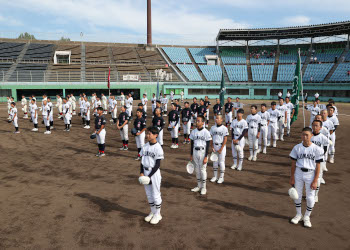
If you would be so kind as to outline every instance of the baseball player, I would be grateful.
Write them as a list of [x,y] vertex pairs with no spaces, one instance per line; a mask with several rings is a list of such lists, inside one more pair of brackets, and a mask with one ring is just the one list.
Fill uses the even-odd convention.
[[132,95],[127,95],[127,99],[125,101],[125,105],[127,109],[128,117],[129,115],[131,121],[132,117],[132,104],[133,100],[131,96]]
[[125,104],[125,97],[123,92],[121,92],[120,98],[121,106],[124,106]]
[[93,112],[95,117],[97,117],[98,113],[97,115],[97,109],[100,107],[102,107],[102,103],[101,102],[100,97],[96,96],[96,101],[94,103],[93,109],[94,108]]
[[131,93],[129,93],[129,97],[130,107],[130,118],[132,121],[133,117],[133,111],[132,113],[133,105],[133,100],[134,100]]
[[183,144],[190,144],[190,140],[189,138],[191,126],[191,123],[192,111],[189,107],[189,102],[186,101],[184,104],[185,106],[183,110],[181,110],[182,122],[184,134],[184,140]]
[[323,178],[323,169],[324,169],[323,165],[326,165],[328,148],[329,144],[329,139],[324,135],[320,132],[322,127],[322,121],[318,120],[314,120],[313,124],[312,125],[313,135],[311,139],[311,142],[318,146],[322,148],[324,153],[323,157],[323,161],[320,164],[320,172],[317,185],[317,188],[315,192],[315,202],[318,202],[318,195],[320,187],[320,185],[323,179],[324,184],[325,182]]
[[142,148],[140,153],[141,157],[140,176],[147,176],[150,178],[150,182],[148,185],[144,185],[146,194],[151,210],[150,214],[146,218],[145,216],[145,221],[153,225],[158,224],[162,217],[160,213],[162,201],[160,189],[161,183],[160,162],[164,157],[164,153],[161,145],[157,142],[157,138],[159,131],[156,127],[149,127],[147,130],[147,138],[148,142]]
[[136,116],[137,116],[134,122],[134,128],[135,128],[137,132],[135,135],[136,145],[137,143],[138,154],[137,158],[134,160],[139,160],[141,159],[140,152],[142,148],[145,143],[145,138],[146,122],[144,118],[142,116],[142,110],[139,110],[139,108],[136,112]]
[[23,94],[22,97],[21,103],[22,109],[24,113],[24,117],[22,118],[27,119],[28,119],[27,100]]
[[317,105],[317,100],[315,99],[312,106],[311,105],[305,106],[305,109],[309,111],[310,111],[310,123],[309,127],[311,128],[312,126],[312,122],[313,122],[316,115],[320,114],[320,109]]
[[336,106],[335,107],[335,103],[333,99],[329,99],[328,102],[329,105],[330,103],[335,110],[334,109],[334,113],[337,117],[338,115],[338,110]]
[[165,125],[165,122],[161,114],[161,109],[160,107],[155,109],[155,114],[153,120],[152,118],[152,123],[153,127],[157,127],[159,132],[158,136],[157,137],[157,141],[162,147],[163,145],[163,129]]
[[79,102],[79,113],[82,118],[82,124],[85,124],[84,107],[85,105],[85,100],[83,96],[84,95],[80,95]]
[[170,93],[170,99],[173,104],[174,97],[174,93],[172,90]]
[[70,99],[68,97],[64,97],[66,98],[63,98],[63,117],[65,125],[65,127],[64,131],[68,132],[70,131],[71,119],[72,116],[70,112],[70,106],[71,106],[68,100]]
[[178,125],[179,129],[178,129],[180,133],[181,129],[181,121],[180,116],[182,109],[180,102],[179,98],[178,100],[177,98],[175,101],[176,106],[176,110],[178,113],[179,118]]
[[196,119],[198,111],[199,106],[197,102],[197,98],[195,96],[193,99],[193,102],[190,107],[192,111],[191,124],[191,129],[193,129],[193,124],[195,124]]
[[91,107],[95,107],[95,103],[97,99],[96,93],[93,93],[91,99]]
[[258,146],[258,141],[260,137],[261,122],[262,120],[259,114],[257,114],[257,106],[252,104],[251,109],[251,114],[247,117],[246,121],[248,125],[248,135],[249,147],[250,155],[248,159],[250,162],[251,160],[255,161],[257,160]]
[[[294,224],[298,224],[301,219],[303,219],[305,227],[311,227],[310,216],[315,203],[315,191],[317,188],[317,184],[319,176],[320,170],[320,164],[323,160],[324,153],[322,148],[318,146],[311,142],[312,134],[311,128],[307,127],[302,130],[301,140],[302,138],[302,143],[296,145],[291,152],[290,156],[292,160],[291,169],[291,175],[289,183],[296,188],[299,198],[296,200],[294,200],[296,208],[296,216],[290,221]],[[305,184],[307,206],[306,211],[303,218],[301,210],[301,204],[303,193],[304,186]]]
[[50,113],[51,111],[49,105],[46,103],[49,101],[45,100],[43,101],[42,114],[42,115],[45,127],[46,127],[46,132],[45,130],[44,134],[51,134],[50,127]]
[[105,142],[106,132],[105,128],[106,124],[106,119],[103,114],[104,113],[104,109],[102,107],[98,107],[97,110],[97,115],[95,119],[95,132],[98,145],[99,151],[96,155],[97,157],[101,157],[105,156]]
[[147,95],[145,94],[143,94],[143,97],[141,101],[143,106],[143,109],[146,113],[147,111],[147,106],[148,102]]
[[[239,109],[238,111],[237,109],[237,117],[236,119],[232,121],[230,128],[231,128],[232,136],[232,153],[234,162],[230,169],[236,169],[241,172],[243,165],[244,152],[245,140],[244,136],[248,131],[248,126],[247,121],[243,119],[244,111],[243,109]],[[237,166],[237,161],[239,158],[238,164]]]
[[270,146],[271,144],[271,138],[273,141],[272,146],[275,147],[277,147],[277,124],[280,119],[281,116],[279,111],[276,108],[276,102],[275,101],[271,102],[271,107],[268,111],[270,116],[270,121],[268,127],[268,136],[267,141],[268,139],[267,146]]
[[200,100],[200,105],[197,110],[197,116],[202,116],[206,118],[206,114],[207,110],[203,99]]
[[70,96],[70,101],[72,106],[71,107],[72,111],[72,115],[76,115],[76,99],[73,94],[72,92]]
[[8,118],[9,122],[11,119],[10,113],[11,111],[11,102],[12,104],[11,97],[9,96],[7,96],[7,104]]
[[32,122],[31,115],[32,100],[32,98],[33,97],[29,96],[29,100],[28,111],[30,115],[30,122]]
[[62,99],[60,95],[56,95],[56,97],[57,101],[56,106],[58,110],[59,115],[58,118],[61,119],[59,118],[63,117],[62,104],[62,101],[63,103]]
[[151,99],[151,102],[152,114],[156,108],[156,103],[157,99],[155,95],[155,94],[154,92]]
[[143,104],[141,103],[138,104],[138,109],[136,110],[140,110],[142,112],[142,116],[145,120],[146,122],[147,120],[147,114],[144,110],[143,108]]
[[[222,124],[223,122],[223,117],[221,114],[217,114],[219,115],[216,115],[215,125],[211,127],[210,132],[211,137],[212,135],[211,147],[213,152],[217,152],[219,154],[218,159],[218,161],[214,162],[213,165],[214,175],[210,181],[212,182],[216,182],[216,180],[219,185],[220,184],[224,182],[225,165],[226,149],[227,137],[229,134],[227,127]],[[218,168],[220,165],[220,175],[218,179]]]
[[178,148],[178,139],[179,121],[179,114],[176,109],[177,107],[178,106],[174,103],[172,103],[171,108],[172,106],[172,110],[169,113],[168,119],[169,127],[173,128],[172,129],[171,132],[172,144],[170,147],[174,149],[177,148]]
[[183,104],[184,100],[184,91],[182,90],[180,94],[181,98],[181,101]]
[[329,162],[333,164],[334,163],[335,149],[336,134],[335,133],[336,130],[339,125],[339,121],[337,117],[334,113],[335,109],[333,106],[328,104],[327,106],[328,112],[328,120],[329,120],[334,123],[333,124],[334,128],[331,134],[330,138],[332,142],[332,144],[329,148],[329,153],[330,157],[329,158]]
[[101,96],[101,100],[102,106],[104,111],[103,114],[107,114],[107,107],[108,109],[107,105],[107,101],[108,101],[106,96],[102,93]]
[[[160,110],[161,114],[162,115],[163,115],[163,111],[161,102],[162,101],[158,100],[156,102],[156,107],[154,111],[153,112],[153,118],[155,115],[155,110],[158,109]],[[157,139],[159,137],[158,135]]]
[[204,104],[206,107],[206,127],[208,127],[209,121],[209,116],[210,106],[211,104],[209,100],[208,96],[205,96],[205,99]]
[[113,123],[116,124],[117,122],[118,117],[117,114],[117,99],[116,101],[115,96],[111,96],[111,101],[110,103],[112,119]]
[[161,100],[163,111],[163,116],[167,116],[167,109],[168,103],[168,99],[165,93],[163,97]]
[[50,110],[49,117],[50,131],[54,128],[53,125],[54,125],[53,114],[53,105],[50,97],[48,97],[47,100],[47,104]]
[[262,143],[264,144],[263,151],[262,149],[263,154],[266,154],[267,148],[268,127],[269,126],[270,118],[270,113],[266,111],[266,107],[267,108],[265,103],[264,103],[262,104],[261,105],[261,111],[258,112],[258,114],[261,118],[261,123],[260,134],[258,144],[258,153],[260,153],[262,148]]
[[20,133],[18,123],[18,112],[16,107],[16,103],[14,102],[12,102],[11,104],[10,117],[12,119],[8,121],[11,122],[12,122],[15,128],[15,132],[13,132],[17,134]]
[[233,107],[234,107],[235,112],[234,116],[235,114],[235,120],[237,117],[237,112],[239,109],[243,109],[243,106],[241,102],[240,103],[240,98],[238,97],[236,97],[236,101],[237,102],[233,103]]
[[294,106],[290,101],[290,97],[288,96],[285,98],[286,102],[285,106],[287,107],[287,136],[290,136],[291,121],[294,115],[295,111]]
[[222,107],[220,101],[220,99],[218,98],[216,98],[216,103],[213,107],[214,119],[216,122],[216,115],[223,114],[221,113],[222,111]]
[[128,150],[128,139],[129,141],[128,134],[128,127],[129,117],[126,111],[126,107],[125,106],[121,106],[121,112],[118,117],[118,121],[117,128],[120,132],[120,135],[122,139],[123,145],[120,149],[121,150]]
[[85,124],[84,129],[90,129],[90,101],[89,103],[88,98],[86,95],[84,99],[85,100],[84,105],[84,111],[83,115],[85,120]]
[[206,167],[207,167],[210,142],[212,139],[209,131],[204,127],[205,123],[205,117],[199,114],[196,120],[196,124],[197,128],[192,131],[190,135],[191,143],[191,155],[190,159],[193,163],[195,167],[197,182],[197,186],[190,191],[195,192],[200,192],[201,195],[205,195],[207,192],[206,186],[207,174]]
[[34,128],[31,130],[35,132],[38,131],[38,108],[36,104],[36,99],[34,98],[32,98],[31,103],[31,119],[34,125]]
[[280,119],[278,120],[277,127],[277,140],[279,139],[282,141],[284,141],[284,128],[287,127],[287,123],[288,109],[286,105],[284,103],[284,99],[281,97],[279,100],[279,105],[277,105],[277,109],[280,113]]
[[233,109],[234,109],[232,101],[230,97],[227,98],[227,104],[226,102],[224,106],[225,110],[225,119],[226,127],[229,127],[231,125],[232,119]]

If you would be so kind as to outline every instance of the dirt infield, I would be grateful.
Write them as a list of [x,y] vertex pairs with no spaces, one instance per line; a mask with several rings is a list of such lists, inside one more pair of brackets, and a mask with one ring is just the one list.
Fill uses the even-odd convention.
[[[245,159],[242,172],[231,170],[232,161],[230,137],[227,150],[225,182],[221,185],[208,182],[207,196],[191,193],[190,189],[196,186],[195,176],[186,174],[185,166],[189,158],[190,146],[181,144],[178,149],[170,149],[171,139],[168,131],[165,132],[165,159],[161,164],[163,205],[162,210],[163,220],[155,227],[142,220],[150,212],[144,189],[137,181],[140,163],[134,160],[137,151],[134,138],[130,136],[129,151],[118,151],[121,144],[119,131],[107,124],[106,157],[102,158],[94,157],[97,150],[96,141],[88,139],[92,131],[82,129],[80,117],[74,115],[71,133],[64,132],[64,122],[55,118],[55,128],[50,135],[44,135],[44,126],[39,123],[39,133],[31,132],[32,124],[27,120],[19,119],[21,134],[13,134],[14,126],[6,122],[7,114],[5,104],[0,104],[0,160],[0,249],[166,249],[220,249],[247,248],[277,249],[292,248],[349,249],[350,245],[350,183],[349,154],[350,104],[337,104],[340,114],[340,126],[337,131],[335,165],[328,164],[329,172],[325,173],[326,185],[321,186],[319,197],[311,216],[313,228],[307,229],[301,225],[293,225],[288,222],[295,214],[294,204],[287,195],[290,164],[289,154],[293,146],[300,141],[299,136],[302,125],[301,117],[292,127],[292,135],[283,142],[277,141],[278,149],[268,148],[268,155],[258,154],[258,162],[249,162]],[[212,177],[212,162],[208,167],[208,178]],[[302,208],[303,214],[307,205],[303,200]],[[246,145],[245,156],[249,153]],[[246,105],[246,115],[249,109]]]

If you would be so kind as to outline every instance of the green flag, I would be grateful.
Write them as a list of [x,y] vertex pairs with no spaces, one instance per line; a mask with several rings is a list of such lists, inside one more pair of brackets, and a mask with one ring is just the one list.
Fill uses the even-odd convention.
[[300,48],[299,50],[298,55],[297,66],[296,64],[295,74],[293,82],[293,87],[292,92],[291,101],[294,106],[295,111],[294,114],[293,118],[291,120],[291,125],[295,120],[296,122],[298,114],[299,108],[299,100],[300,92],[302,88],[302,80],[301,71],[301,67]]
[[225,96],[226,92],[225,83],[224,74],[222,71],[221,87],[219,95],[220,95],[220,102],[221,106],[223,106],[225,101]]

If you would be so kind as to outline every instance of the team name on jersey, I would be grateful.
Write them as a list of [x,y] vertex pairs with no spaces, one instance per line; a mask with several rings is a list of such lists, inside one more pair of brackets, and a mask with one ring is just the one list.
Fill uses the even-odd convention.
[[156,157],[156,154],[154,152],[146,151],[143,153],[143,156],[148,156],[154,158]]
[[311,154],[307,154],[303,153],[299,155],[298,154],[297,159],[306,159],[315,160],[315,155]]

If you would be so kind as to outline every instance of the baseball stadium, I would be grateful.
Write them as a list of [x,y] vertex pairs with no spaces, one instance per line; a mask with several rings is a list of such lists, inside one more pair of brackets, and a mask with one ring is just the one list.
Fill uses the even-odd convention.
[[[192,43],[179,39],[174,43],[154,42],[152,28],[156,19],[152,9],[159,1],[146,0],[144,6],[146,34],[143,42],[100,41],[85,41],[81,32],[80,39],[49,39],[30,36],[16,37],[0,32],[0,204],[0,249],[276,249],[349,249],[350,171],[346,131],[350,130],[350,21],[337,21],[314,24],[277,26],[261,28],[257,25],[244,28],[219,27],[211,44]],[[0,10],[0,22],[6,22],[2,14]]]

